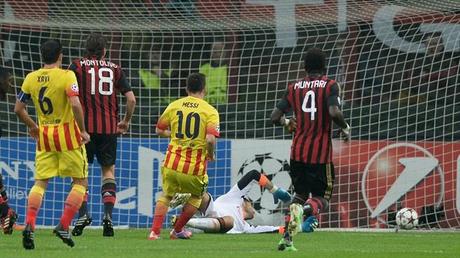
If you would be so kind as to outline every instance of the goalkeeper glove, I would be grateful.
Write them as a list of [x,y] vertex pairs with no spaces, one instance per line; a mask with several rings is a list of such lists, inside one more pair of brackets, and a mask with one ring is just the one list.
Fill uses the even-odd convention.
[[271,191],[273,195],[275,204],[279,202],[277,201],[280,200],[286,203],[291,201],[291,195],[285,190],[281,188],[274,186]]
[[347,122],[347,126],[346,128],[342,128],[340,129],[341,131],[341,135],[342,139],[346,142],[350,140],[350,135],[351,129],[348,123]]

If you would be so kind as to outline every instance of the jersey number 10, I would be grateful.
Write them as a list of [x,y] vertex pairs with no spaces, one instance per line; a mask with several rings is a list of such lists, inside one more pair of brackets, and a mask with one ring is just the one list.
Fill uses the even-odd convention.
[[[103,67],[98,70],[98,80],[99,78],[98,88],[99,94],[104,95],[111,95],[113,92],[113,81],[114,75],[112,70],[106,67]],[[96,76],[95,69],[91,67],[88,71],[88,72],[91,76],[91,94],[95,96],[96,90]],[[105,88],[109,88],[106,90],[104,89],[104,84],[108,84]],[[108,76],[105,75],[108,74]]]
[[[187,115],[185,120],[185,129],[184,131],[183,124],[184,116],[183,112],[179,110],[176,114],[177,114],[178,118],[178,130],[176,134],[176,138],[181,139],[183,139],[185,135],[188,138],[193,139],[197,138],[199,134],[200,124],[200,116],[198,113],[192,112]],[[192,124],[192,118],[194,121],[194,125],[193,129],[191,128]]]

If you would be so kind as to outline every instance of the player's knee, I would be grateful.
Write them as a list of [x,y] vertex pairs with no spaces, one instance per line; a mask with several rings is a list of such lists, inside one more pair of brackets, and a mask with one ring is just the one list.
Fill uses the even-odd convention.
[[233,228],[234,222],[234,221],[233,217],[229,216],[223,216],[225,217],[220,217],[216,219],[218,220],[220,225],[220,229],[219,232],[221,233],[225,233],[229,231]]
[[210,200],[211,202],[211,197],[209,193],[207,192],[205,192],[202,197],[202,200],[199,209],[198,209],[200,213],[204,215],[209,205]]
[[164,205],[168,207],[170,202],[172,198],[173,197],[170,197],[164,194],[161,194],[157,201],[158,202],[163,204]]
[[73,178],[72,181],[71,186],[73,187],[75,185],[80,185],[85,187],[86,189],[88,186],[88,182],[87,178]]

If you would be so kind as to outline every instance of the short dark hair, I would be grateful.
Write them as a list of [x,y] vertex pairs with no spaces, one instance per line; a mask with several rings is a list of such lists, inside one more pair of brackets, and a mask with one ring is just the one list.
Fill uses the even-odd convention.
[[193,73],[189,75],[187,79],[187,90],[191,93],[195,93],[203,91],[205,87],[205,75],[201,73]]
[[62,51],[62,46],[59,40],[55,39],[51,39],[46,41],[41,45],[40,49],[42,60],[45,64],[51,64],[56,63]]
[[304,59],[304,67],[307,73],[317,72],[321,73],[325,72],[326,68],[326,56],[324,52],[321,49],[317,48],[312,48],[307,51],[307,52]]
[[86,55],[89,56],[97,56],[97,58],[102,58],[104,53],[104,49],[106,46],[106,40],[101,33],[91,33],[88,37],[86,41]]

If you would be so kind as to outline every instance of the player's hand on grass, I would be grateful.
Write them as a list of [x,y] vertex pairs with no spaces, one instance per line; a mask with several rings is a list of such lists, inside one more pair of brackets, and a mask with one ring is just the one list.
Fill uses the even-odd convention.
[[341,138],[344,140],[342,141],[348,142],[350,139],[350,135],[351,129],[349,125],[348,123],[346,128],[341,128],[340,132],[341,136]]
[[38,126],[33,127],[29,128],[29,135],[33,138],[37,140],[39,139],[39,130]]
[[276,191],[273,192],[274,202],[275,204],[279,202],[277,201],[280,200],[286,203],[290,202],[291,200],[291,195],[285,190],[281,188],[277,188]]
[[82,131],[84,132],[81,132],[81,136],[82,144],[86,144],[86,143],[90,142],[90,136],[86,131]]
[[124,120],[120,121],[117,125],[117,133],[120,134],[126,134],[128,130],[129,126],[129,122],[127,122]]

